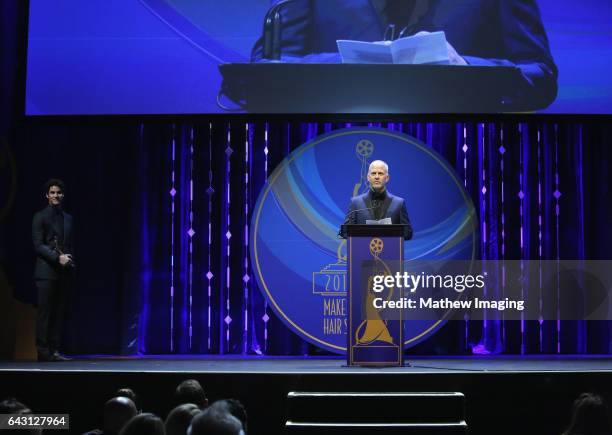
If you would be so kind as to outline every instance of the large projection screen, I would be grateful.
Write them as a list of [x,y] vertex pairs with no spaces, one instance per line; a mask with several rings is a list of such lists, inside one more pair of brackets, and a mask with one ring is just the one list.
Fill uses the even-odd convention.
[[[265,0],[153,0],[30,0],[26,88],[26,115],[157,115],[258,113],[271,114],[294,113],[336,114],[475,113],[612,114],[612,4],[607,0],[421,0],[398,2],[387,8],[385,0],[294,0],[277,7],[277,17],[267,29],[272,38],[264,48],[264,18],[279,2]],[[336,40],[371,42],[419,33],[429,31],[428,38],[413,38],[410,64],[383,64],[381,58],[363,57],[343,64]],[[444,44],[430,35],[442,31],[449,59],[427,57]],[[406,63],[406,56],[394,60]]]

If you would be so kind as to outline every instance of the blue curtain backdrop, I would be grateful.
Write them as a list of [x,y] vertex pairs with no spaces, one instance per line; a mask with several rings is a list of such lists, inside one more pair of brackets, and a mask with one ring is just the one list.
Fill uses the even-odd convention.
[[[325,123],[215,123],[174,125],[160,137],[158,128],[142,127],[140,161],[142,221],[142,287],[143,307],[140,320],[139,351],[145,353],[219,353],[310,354],[318,352],[291,334],[266,305],[251,276],[247,247],[250,212],[267,176],[277,164],[296,147],[319,134],[352,125]],[[610,128],[597,125],[538,123],[379,123],[370,125],[410,133],[443,155],[455,168],[474,201],[480,221],[482,259],[605,259],[610,257],[610,152],[605,144]],[[452,354],[500,352],[516,354],[541,353],[609,353],[608,322],[532,321],[526,322],[474,321],[466,325],[452,321],[432,338],[410,351],[416,353]]]
[[[18,300],[36,303],[31,279],[34,261],[29,231],[33,212],[45,205],[41,187],[48,177],[63,177],[67,184],[66,209],[75,217],[78,266],[76,284],[66,330],[66,348],[69,353],[152,354],[252,354],[301,355],[322,353],[290,332],[267,307],[252,277],[246,244],[252,208],[267,176],[290,151],[319,134],[352,125],[344,123],[230,122],[216,121],[178,124],[121,122],[90,125],[31,124],[6,145],[16,161],[11,170],[17,174],[15,198],[5,221],[6,259],[4,267]],[[610,259],[612,247],[611,154],[608,144],[612,129],[606,122],[570,123],[540,122],[522,123],[431,123],[417,122],[370,124],[412,134],[449,160],[472,197],[479,217],[481,256],[488,259]],[[610,354],[609,322],[523,322],[449,322],[431,338],[411,349],[411,353],[444,355],[495,352],[514,354],[563,353]]]

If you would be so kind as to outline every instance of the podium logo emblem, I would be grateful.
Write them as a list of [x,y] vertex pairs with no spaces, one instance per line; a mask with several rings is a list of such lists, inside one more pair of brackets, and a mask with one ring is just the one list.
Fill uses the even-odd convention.
[[374,257],[378,257],[378,256],[383,250],[384,244],[382,240],[378,238],[373,238],[369,244],[370,252]]

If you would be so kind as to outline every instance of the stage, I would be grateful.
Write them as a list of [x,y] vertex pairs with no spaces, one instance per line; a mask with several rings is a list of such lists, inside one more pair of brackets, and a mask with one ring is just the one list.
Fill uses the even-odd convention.
[[394,374],[409,375],[420,374],[479,373],[519,373],[530,372],[545,373],[612,372],[612,356],[603,355],[539,356],[428,357],[407,357],[408,366],[400,367],[373,368],[369,367],[346,367],[344,357],[292,357],[219,355],[211,356],[181,356],[154,355],[134,357],[100,356],[79,356],[63,363],[49,362],[0,362],[0,372],[57,372],[176,373],[211,374],[302,375],[323,375],[330,374],[349,375],[357,373],[362,374]]
[[[340,396],[355,392],[368,393],[380,398],[397,393],[412,395],[437,393],[460,394],[459,411],[471,434],[488,433],[517,433],[528,428],[529,432],[560,433],[569,421],[570,404],[583,391],[594,391],[606,396],[612,389],[612,358],[604,356],[547,356],[409,357],[410,366],[398,368],[377,368],[345,367],[343,358],[213,356],[79,357],[64,363],[0,362],[0,381],[3,396],[13,395],[21,399],[38,412],[69,412],[74,433],[97,427],[103,403],[120,387],[132,387],[141,398],[141,409],[165,416],[170,407],[172,392],[179,381],[194,377],[203,385],[210,400],[233,397],[241,400],[248,410],[250,434],[280,433],[287,420],[295,419],[295,408],[287,397],[292,392],[335,393]],[[330,418],[347,413],[340,399],[326,402],[338,408],[322,410],[315,404],[310,404],[321,418]],[[387,416],[393,418],[410,414],[405,407],[399,406]],[[454,431],[438,433],[465,433],[455,426]]]

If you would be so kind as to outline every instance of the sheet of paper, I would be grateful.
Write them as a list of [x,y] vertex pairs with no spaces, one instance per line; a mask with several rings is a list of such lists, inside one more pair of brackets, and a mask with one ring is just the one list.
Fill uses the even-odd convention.
[[390,225],[393,223],[392,222],[391,218],[382,218],[384,219],[376,220],[366,220],[366,224],[369,225]]
[[393,63],[393,58],[389,44],[385,44],[359,41],[343,40],[338,40],[337,43],[339,52],[343,63],[374,64],[388,64]]
[[416,35],[409,37],[399,39],[393,42],[390,47],[393,59],[393,63],[400,64],[448,64],[449,62],[447,43],[444,32],[440,31],[431,33]]
[[370,42],[346,40],[338,40],[337,43],[342,63],[373,64],[449,64],[449,59],[446,39],[443,31],[415,35],[399,39],[392,42]]

